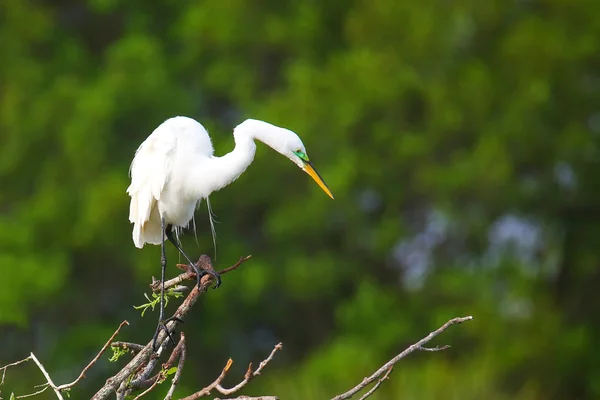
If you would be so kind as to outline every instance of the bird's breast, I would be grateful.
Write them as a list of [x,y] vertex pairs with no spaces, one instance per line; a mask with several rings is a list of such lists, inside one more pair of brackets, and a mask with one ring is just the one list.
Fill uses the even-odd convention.
[[193,217],[197,205],[198,199],[190,198],[183,191],[172,190],[167,186],[161,195],[161,197],[158,202],[158,207],[161,217],[165,218],[165,221],[169,224],[180,227],[186,227]]

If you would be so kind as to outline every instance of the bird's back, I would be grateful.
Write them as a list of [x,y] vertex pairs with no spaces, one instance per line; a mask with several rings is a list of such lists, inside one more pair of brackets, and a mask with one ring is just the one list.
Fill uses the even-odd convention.
[[168,119],[155,129],[152,133],[138,148],[130,168],[131,182],[127,192],[131,197],[129,220],[134,224],[133,231],[133,240],[137,248],[142,248],[145,243],[158,244],[162,242],[161,217],[158,207],[159,202],[166,197],[175,197],[178,193],[164,193],[172,184],[174,177],[173,170],[179,170],[183,160],[192,160],[197,157],[211,157],[214,151],[209,135],[202,125],[193,119],[179,116]]

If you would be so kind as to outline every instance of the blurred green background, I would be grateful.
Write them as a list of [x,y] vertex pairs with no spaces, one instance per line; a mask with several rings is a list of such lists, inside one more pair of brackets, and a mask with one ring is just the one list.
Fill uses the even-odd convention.
[[[311,158],[337,198],[333,202],[292,163],[259,143],[256,161],[240,179],[211,198],[218,221],[217,267],[226,267],[249,253],[254,257],[238,271],[224,276],[222,287],[205,295],[185,325],[190,348],[179,396],[187,395],[212,381],[231,355],[236,363],[226,384],[237,383],[249,361],[259,362],[279,340],[285,346],[263,375],[248,386],[244,394],[273,394],[287,400],[324,399],[347,390],[395,354],[454,316],[474,315],[474,321],[449,330],[433,344],[452,344],[446,352],[414,354],[399,365],[374,399],[600,399],[600,141],[600,3],[596,0],[368,0],[340,1],[223,0],[150,2],[138,0],[0,1],[0,364],[36,353],[57,383],[72,381],[124,318],[132,324],[118,338],[146,343],[153,335],[157,313],[141,316],[132,306],[143,303],[151,276],[160,276],[159,246],[134,249],[128,217],[128,166],[138,145],[159,124],[173,115],[186,115],[201,121],[211,134],[218,156],[233,149],[232,128],[246,118],[258,118],[290,128],[301,135]],[[9,370],[1,394],[26,394],[45,380],[32,364]],[[71,394],[74,399],[87,398],[126,361],[110,364],[106,355]],[[183,245],[192,256],[214,255],[205,205],[197,212],[198,240],[188,231]],[[175,276],[176,251],[169,246],[169,276]],[[149,398],[162,398],[165,387]]]

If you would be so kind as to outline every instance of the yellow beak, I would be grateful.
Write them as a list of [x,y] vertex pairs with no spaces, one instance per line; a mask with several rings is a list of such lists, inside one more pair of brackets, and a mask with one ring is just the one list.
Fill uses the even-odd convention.
[[334,199],[334,197],[329,189],[321,177],[318,173],[314,168],[310,162],[305,161],[303,166],[302,168],[307,174],[313,178],[313,179],[328,196],[332,199]]

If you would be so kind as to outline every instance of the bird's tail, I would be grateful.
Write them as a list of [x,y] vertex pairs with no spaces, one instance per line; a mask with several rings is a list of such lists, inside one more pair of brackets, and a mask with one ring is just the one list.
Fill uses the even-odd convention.
[[132,234],[133,242],[137,248],[143,248],[145,243],[156,244],[161,244],[163,237],[160,215],[158,211],[158,207],[155,207],[155,202],[150,201],[151,204],[147,204],[143,203],[138,205],[140,198],[138,194],[132,196],[132,200],[130,206],[130,220],[134,225]]
[[137,248],[142,248],[146,242],[147,243],[158,245],[162,243],[163,237],[160,216],[158,210],[155,209],[151,212],[150,219],[144,223],[134,223],[133,235],[132,233],[134,243]]

